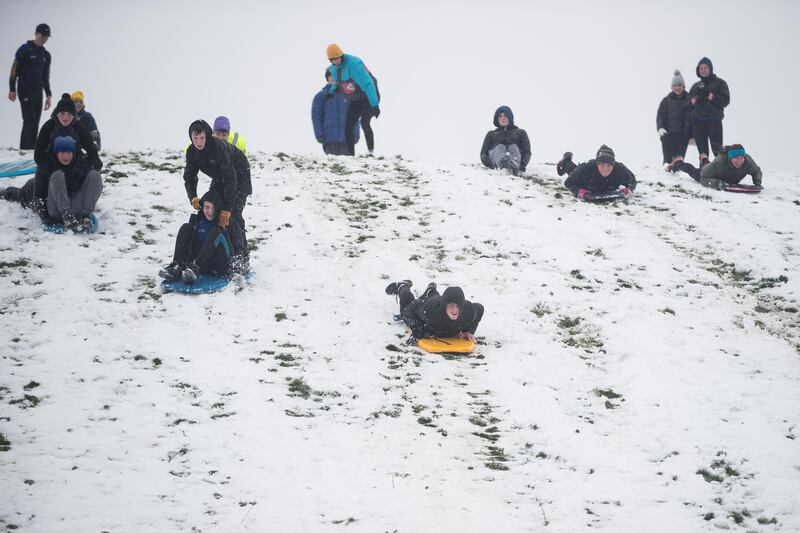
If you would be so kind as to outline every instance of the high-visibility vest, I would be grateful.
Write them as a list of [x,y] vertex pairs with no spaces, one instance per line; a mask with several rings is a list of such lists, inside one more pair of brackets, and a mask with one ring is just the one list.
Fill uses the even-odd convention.
[[246,154],[246,139],[241,135],[237,132],[229,132],[229,135],[227,139],[227,142],[235,146],[244,153]]

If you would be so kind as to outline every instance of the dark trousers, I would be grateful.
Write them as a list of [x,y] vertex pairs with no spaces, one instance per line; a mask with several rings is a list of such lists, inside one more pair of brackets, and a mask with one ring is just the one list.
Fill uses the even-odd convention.
[[31,94],[26,94],[18,93],[17,95],[21,106],[23,122],[22,130],[20,140],[20,149],[27,150],[36,148],[35,147],[42,110],[43,100],[42,91]]
[[226,236],[219,227],[215,227],[210,230],[206,239],[197,251],[196,256],[192,254],[195,235],[196,235],[195,227],[188,223],[184,223],[177,234],[173,263],[181,265],[185,265],[192,261],[196,262],[200,269],[200,273],[208,275],[224,275],[228,273],[230,268],[230,259],[233,248]]
[[700,170],[692,165],[684,161],[680,161],[675,167],[676,170],[680,170],[688,174],[695,180],[699,182],[700,180]]
[[323,143],[323,150],[325,154],[332,155],[349,155],[348,150],[347,144],[343,143]]
[[245,257],[249,257],[249,251],[247,243],[245,222],[243,218],[243,211],[246,205],[248,195],[246,193],[238,192],[234,204],[234,209],[232,213],[232,218],[236,220],[241,230],[241,239],[243,240],[242,247],[243,251]]
[[705,154],[710,157],[709,146],[709,140],[714,157],[721,151],[723,139],[723,129],[722,120],[712,119],[710,120],[699,121],[693,123],[693,136],[695,140],[697,148],[699,154]]
[[355,144],[354,129],[357,121],[360,120],[369,149],[374,145],[373,133],[369,124],[372,111],[368,99],[359,99],[350,101],[346,117],[345,126],[345,135],[347,147],[347,155],[355,155]]
[[409,287],[405,286],[398,293],[398,299],[400,307],[400,314],[407,325],[413,329],[418,324],[419,320],[415,313],[417,308],[423,304],[430,298],[439,295],[438,291],[434,289],[425,294],[425,297],[416,298]]
[[685,157],[689,138],[687,134],[679,132],[672,132],[664,135],[661,139],[663,158],[663,163],[671,163],[674,157],[677,156]]

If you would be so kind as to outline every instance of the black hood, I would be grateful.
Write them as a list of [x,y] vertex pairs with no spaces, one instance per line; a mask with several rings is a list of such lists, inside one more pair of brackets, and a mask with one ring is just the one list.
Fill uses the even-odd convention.
[[215,211],[214,220],[217,220],[220,212],[222,208],[222,200],[220,195],[215,191],[209,190],[202,196],[201,201],[201,212],[202,210],[203,204],[207,201],[211,203],[215,206]]
[[191,142],[191,134],[192,130],[198,129],[197,126],[199,126],[206,134],[206,144],[208,145],[211,141],[213,134],[211,126],[205,121],[201,119],[197,119],[191,124],[189,128],[189,137]]
[[710,72],[708,77],[710,78],[714,76],[713,64],[709,58],[705,57],[703,57],[698,63],[697,67],[696,68],[696,73],[697,77],[702,79],[702,78],[699,73],[699,66],[702,64],[707,64],[709,67]]
[[498,120],[500,113],[505,113],[509,120],[509,127],[514,126],[514,118],[513,113],[510,108],[511,107],[505,106],[501,106],[497,108],[494,114],[493,123],[496,127],[501,127]]
[[454,286],[452,287],[448,287],[443,293],[441,297],[442,304],[446,307],[447,304],[452,303],[456,303],[459,307],[459,309],[463,309],[465,298],[463,290],[460,287]]

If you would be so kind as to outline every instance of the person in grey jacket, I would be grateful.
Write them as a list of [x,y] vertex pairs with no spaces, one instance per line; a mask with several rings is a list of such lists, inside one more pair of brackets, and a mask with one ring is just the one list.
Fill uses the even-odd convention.
[[656,122],[657,130],[662,145],[663,161],[665,170],[674,171],[673,163],[684,159],[690,135],[691,126],[690,117],[691,108],[688,94],[685,90],[685,82],[679,70],[675,70],[671,85],[671,92],[663,98],[658,108]]
[[699,169],[683,161],[679,162],[677,168],[686,172],[694,179],[706,187],[720,189],[729,184],[737,184],[750,174],[754,186],[762,186],[762,171],[750,154],[747,153],[741,143],[724,147],[712,162]]

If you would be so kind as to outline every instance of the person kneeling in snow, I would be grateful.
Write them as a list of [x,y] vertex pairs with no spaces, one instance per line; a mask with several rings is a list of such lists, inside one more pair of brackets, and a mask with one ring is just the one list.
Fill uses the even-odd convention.
[[416,344],[418,340],[424,337],[463,338],[475,342],[475,332],[484,312],[483,304],[466,301],[462,288],[455,286],[449,287],[440,296],[434,283],[430,283],[419,298],[415,298],[410,289],[413,283],[409,280],[390,283],[386,288],[385,292],[398,298],[400,306],[400,315],[405,323],[411,328],[412,332],[405,344]]
[[762,180],[762,171],[753,159],[745,150],[741,144],[734,144],[722,148],[720,152],[711,163],[703,166],[701,170],[686,162],[681,162],[675,167],[685,172],[704,186],[711,188],[720,189],[729,184],[739,184],[746,176],[750,175],[754,186],[761,186]]
[[22,188],[9,187],[0,192],[0,197],[6,200],[19,202],[23,207],[32,207],[40,216],[43,222],[48,224],[63,222],[65,228],[77,232],[95,230],[90,215],[94,210],[103,188],[102,180],[99,173],[91,167],[86,159],[78,152],[75,140],[69,136],[55,137],[48,167],[53,169],[51,175],[40,172],[26,182]]
[[582,200],[591,195],[599,195],[619,190],[627,197],[635,190],[637,184],[635,176],[625,165],[615,160],[615,155],[612,149],[604,144],[599,149],[594,159],[577,166],[572,160],[572,154],[568,152],[564,154],[564,158],[558,163],[557,170],[560,175],[569,174],[564,184],[577,198]]
[[501,106],[495,112],[493,122],[496,128],[486,134],[480,153],[481,162],[488,168],[507,168],[515,175],[526,170],[527,165],[531,157],[531,151],[530,142],[526,131],[515,126],[513,113],[508,106]]
[[159,276],[168,280],[182,279],[189,283],[196,281],[199,275],[227,276],[231,274],[231,258],[234,252],[232,233],[238,231],[238,225],[233,220],[225,232],[219,225],[219,208],[222,200],[216,191],[210,190],[200,200],[200,212],[191,215],[188,223],[182,225],[177,235],[173,261],[159,271]]

